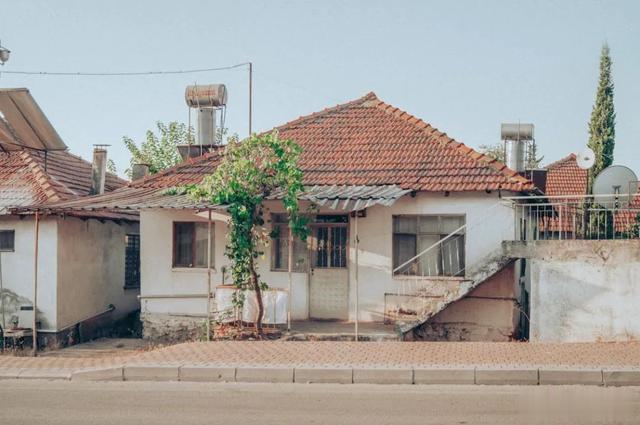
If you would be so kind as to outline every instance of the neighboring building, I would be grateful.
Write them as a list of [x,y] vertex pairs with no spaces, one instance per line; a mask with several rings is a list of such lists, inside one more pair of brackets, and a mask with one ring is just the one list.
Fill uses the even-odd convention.
[[[281,138],[292,138],[304,149],[300,160],[306,191],[301,197],[304,205],[316,204],[319,208],[312,221],[312,234],[307,244],[295,240],[291,314],[294,320],[355,320],[356,310],[360,321],[395,321],[407,338],[446,340],[507,340],[517,337],[520,314],[519,270],[513,260],[502,255],[502,240],[514,238],[515,210],[501,201],[501,196],[527,194],[534,190],[533,184],[502,164],[458,142],[423,121],[384,102],[371,93],[362,98],[300,118],[276,128]],[[102,196],[50,205],[42,212],[86,213],[104,211],[141,211],[141,314],[146,338],[184,338],[200,331],[207,309],[207,210],[213,210],[214,220],[212,257],[214,286],[231,280],[221,271],[228,262],[224,255],[226,227],[224,210],[179,194],[166,195],[166,189],[196,183],[215,170],[225,148],[219,147],[206,154]],[[272,287],[288,289],[286,227],[282,206],[276,195],[265,203],[269,230],[279,229],[259,265],[261,277]],[[356,256],[356,216],[359,243]],[[359,291],[356,298],[356,273]]]
[[[80,212],[65,214],[48,214],[39,216],[38,291],[37,316],[40,340],[44,345],[63,345],[93,336],[103,327],[138,309],[139,277],[137,261],[139,234],[138,217],[136,213],[110,212]],[[94,193],[109,192],[125,185],[126,181],[98,169],[98,179],[92,179],[92,164],[66,151],[65,147],[26,89],[0,89],[0,218],[0,242],[1,324],[5,330],[13,327],[17,318],[24,321],[28,314],[20,313],[21,307],[32,307],[34,294],[35,216],[29,213],[13,214],[15,208],[76,199]],[[95,155],[106,166],[106,151],[97,148]],[[18,326],[32,328],[32,322],[27,320]],[[46,150],[55,141],[55,150]],[[126,275],[125,266],[126,260],[130,263]]]
[[587,195],[588,171],[577,166],[576,155],[572,154],[548,166],[545,196],[531,197],[531,203],[517,205],[518,215],[527,230],[518,232],[522,240],[507,243],[505,249],[509,257],[526,259],[524,270],[525,293],[530,294],[530,340],[536,342],[572,342],[627,341],[640,339],[640,315],[637,306],[640,302],[637,278],[640,273],[640,196],[636,195],[628,202],[626,195],[617,200],[608,197],[605,202]]

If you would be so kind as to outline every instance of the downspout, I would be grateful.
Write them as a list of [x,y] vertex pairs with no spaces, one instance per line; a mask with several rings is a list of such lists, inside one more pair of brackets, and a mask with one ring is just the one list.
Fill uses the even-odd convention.
[[206,327],[207,333],[207,342],[211,341],[211,288],[211,250],[212,228],[211,214],[211,210],[208,208],[208,224],[207,247],[207,308],[207,323]]
[[35,213],[35,241],[34,264],[34,279],[33,312],[33,316],[32,335],[33,339],[32,356],[35,357],[37,356],[37,306],[38,280],[38,269],[39,247],[39,232],[40,216],[38,210]]

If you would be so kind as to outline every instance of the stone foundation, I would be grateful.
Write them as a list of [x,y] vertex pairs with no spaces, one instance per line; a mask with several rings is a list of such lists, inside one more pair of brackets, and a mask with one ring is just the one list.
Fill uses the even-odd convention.
[[178,342],[199,340],[206,335],[206,317],[182,316],[168,314],[148,313],[144,313],[141,318],[143,329],[143,338],[146,339],[159,342]]

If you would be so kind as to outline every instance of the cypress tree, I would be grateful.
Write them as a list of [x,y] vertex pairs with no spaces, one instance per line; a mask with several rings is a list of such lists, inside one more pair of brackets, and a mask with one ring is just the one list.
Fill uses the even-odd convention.
[[611,66],[612,64],[608,45],[605,43],[602,48],[600,59],[600,75],[595,102],[593,107],[589,124],[589,136],[588,147],[592,149],[595,154],[595,164],[591,169],[589,175],[590,183],[605,168],[612,164],[615,141],[614,86],[611,74]]

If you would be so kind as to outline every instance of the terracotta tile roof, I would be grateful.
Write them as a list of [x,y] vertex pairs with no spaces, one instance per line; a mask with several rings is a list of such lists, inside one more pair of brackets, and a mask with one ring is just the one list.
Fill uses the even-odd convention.
[[[282,137],[294,139],[303,149],[300,162],[304,175],[304,184],[308,186],[342,185],[365,186],[397,185],[404,189],[420,191],[480,191],[489,190],[534,191],[533,183],[501,163],[458,142],[419,119],[379,100],[373,92],[359,99],[305,116],[275,128]],[[111,194],[62,203],[58,207],[81,209],[130,208],[185,208],[186,199],[160,195],[167,188],[199,183],[205,175],[213,173],[225,151],[222,145],[213,151],[146,178],[133,182]]]
[[300,165],[304,172],[304,184],[323,185],[337,184],[344,185],[372,185],[395,184],[407,189],[422,191],[475,191],[500,189],[518,191],[533,190],[533,184],[503,164],[460,143],[423,121],[378,99],[374,93],[369,93],[360,99],[299,118],[276,128],[281,137],[294,139],[303,149]]
[[[48,152],[46,160],[46,169],[44,153],[31,150],[24,150],[0,153],[0,214],[6,214],[9,208],[52,202],[57,202],[88,195],[91,187],[91,164],[81,158],[66,151],[60,151]],[[105,191],[111,191],[123,186],[128,182],[110,173],[106,174]]]
[[[588,172],[577,165],[576,154],[571,154],[547,166],[546,195],[552,196],[575,195],[585,195],[587,191],[587,184]],[[573,231],[575,225],[574,220],[582,221],[582,204],[574,199],[554,198],[553,202],[558,204],[567,203],[563,210],[564,214],[562,227],[557,217],[546,218],[544,223],[539,224],[541,228],[550,231],[559,231],[561,226],[563,231]],[[636,194],[632,199],[628,207],[618,210],[614,216],[616,230],[620,232],[633,231],[636,222],[636,218],[640,212],[640,194]]]
[[587,193],[587,170],[578,167],[575,154],[571,154],[566,157],[547,166],[547,171],[546,194],[550,196],[569,195],[583,195]]

